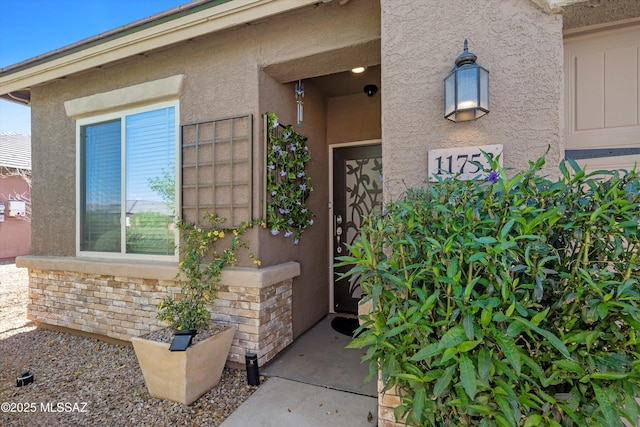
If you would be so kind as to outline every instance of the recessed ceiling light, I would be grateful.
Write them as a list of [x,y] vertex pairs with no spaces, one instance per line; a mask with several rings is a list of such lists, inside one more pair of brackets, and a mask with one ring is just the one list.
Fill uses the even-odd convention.
[[351,70],[352,72],[356,74],[363,73],[365,71],[365,67],[359,66],[361,67],[356,67]]

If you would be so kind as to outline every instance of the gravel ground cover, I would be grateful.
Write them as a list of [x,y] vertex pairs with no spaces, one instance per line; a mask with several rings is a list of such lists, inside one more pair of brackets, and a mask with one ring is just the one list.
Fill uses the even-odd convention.
[[[245,371],[225,368],[220,384],[189,406],[149,397],[133,348],[110,344],[96,339],[36,328],[26,317],[27,289],[27,269],[17,269],[14,263],[3,263],[0,267],[0,426],[103,426],[217,426],[258,388],[248,386]],[[34,383],[21,387],[16,387],[16,377],[28,370],[34,374]]]

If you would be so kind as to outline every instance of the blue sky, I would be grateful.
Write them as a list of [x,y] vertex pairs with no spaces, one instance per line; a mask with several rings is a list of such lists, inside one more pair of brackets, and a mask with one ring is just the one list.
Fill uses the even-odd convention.
[[[0,0],[0,69],[76,42],[83,39],[121,26],[189,2],[189,0]],[[30,108],[0,99],[0,133],[11,131],[31,135],[30,116]]]

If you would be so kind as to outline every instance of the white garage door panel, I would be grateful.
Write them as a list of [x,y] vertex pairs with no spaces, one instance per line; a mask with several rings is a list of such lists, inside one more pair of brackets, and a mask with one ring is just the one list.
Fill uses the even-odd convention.
[[636,170],[640,170],[640,155],[632,155],[628,156],[605,157],[592,159],[582,159],[575,161],[589,172],[599,170],[610,170],[623,169],[629,171],[633,169],[635,165],[637,165]]
[[[640,24],[635,26],[565,39],[566,150],[640,147],[640,99],[639,95],[640,81]],[[619,156],[606,161],[615,164],[627,163],[626,156]]]

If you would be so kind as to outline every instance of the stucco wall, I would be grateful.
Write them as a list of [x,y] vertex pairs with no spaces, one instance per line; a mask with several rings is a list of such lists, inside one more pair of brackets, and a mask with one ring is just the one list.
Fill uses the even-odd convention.
[[327,140],[329,144],[346,143],[357,141],[381,139],[381,93],[379,92],[371,97],[367,96],[364,92],[362,93],[339,97],[329,98],[328,103]]
[[305,84],[304,118],[302,126],[296,126],[296,107],[293,90],[294,84],[280,84],[263,72],[260,88],[260,111],[275,111],[282,124],[294,124],[295,130],[308,138],[307,142],[312,158],[308,168],[314,190],[306,202],[309,209],[316,214],[313,225],[305,231],[298,245],[294,245],[292,237],[285,238],[282,233],[276,236],[271,236],[268,230],[260,230],[259,256],[263,263],[270,265],[292,260],[301,262],[301,276],[294,279],[293,288],[292,308],[294,337],[296,337],[322,318],[328,312],[329,302],[328,280],[327,217],[328,192],[326,183],[328,179],[327,173],[328,165],[326,142],[326,101],[323,94],[311,84]]
[[[504,162],[506,167],[521,169],[526,167],[528,161],[542,155],[551,146],[547,159],[547,165],[557,165],[561,157],[562,111],[562,22],[560,15],[547,15],[532,2],[517,0],[489,0],[481,2],[450,0],[445,7],[435,7],[435,2],[399,2],[391,0],[381,0],[382,16],[382,128],[386,199],[395,198],[408,186],[421,185],[427,178],[427,152],[431,149],[473,145],[504,144]],[[478,63],[490,71],[490,113],[475,122],[453,123],[443,118],[443,80],[453,66],[455,58],[461,53],[465,37],[469,40],[469,50],[478,56]]]

